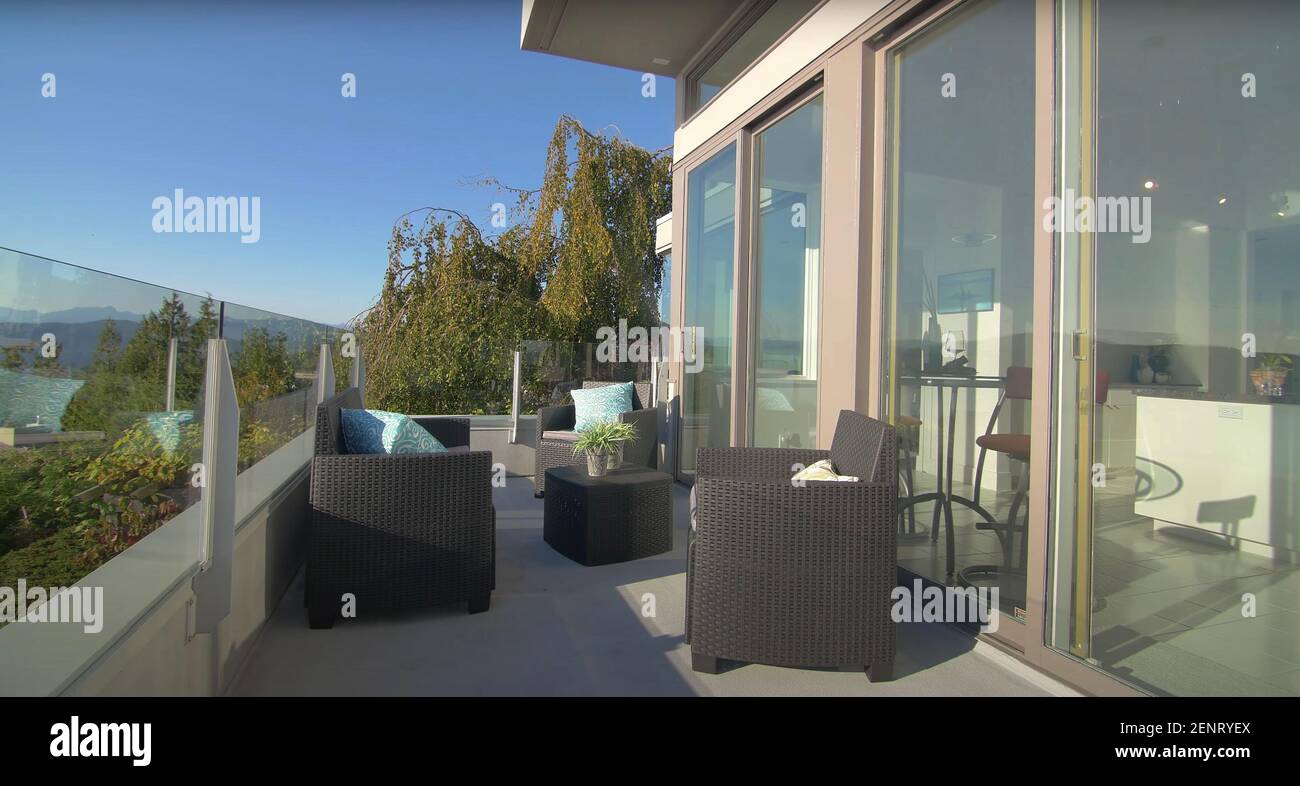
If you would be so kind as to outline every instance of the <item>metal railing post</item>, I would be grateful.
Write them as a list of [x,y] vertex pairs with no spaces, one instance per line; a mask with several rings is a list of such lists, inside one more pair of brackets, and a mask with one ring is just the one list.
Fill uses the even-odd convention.
[[350,386],[357,388],[361,395],[362,400],[364,403],[365,385],[365,368],[363,352],[360,347],[354,347],[354,353],[349,382]]
[[166,374],[165,411],[170,412],[175,412],[175,402],[177,367],[178,339],[174,336],[169,339]]
[[517,444],[517,436],[521,405],[521,361],[522,353],[519,349],[513,353],[512,402],[511,409],[512,424],[510,440],[511,444]]
[[202,520],[199,561],[201,571],[191,580],[194,597],[193,633],[211,633],[230,612],[233,569],[233,547],[235,524],[235,488],[237,472],[240,412],[225,340],[209,339],[207,348],[202,461],[200,465]]
[[316,405],[322,403],[334,394],[336,385],[331,348],[329,343],[321,343],[317,371],[313,389],[313,398]]

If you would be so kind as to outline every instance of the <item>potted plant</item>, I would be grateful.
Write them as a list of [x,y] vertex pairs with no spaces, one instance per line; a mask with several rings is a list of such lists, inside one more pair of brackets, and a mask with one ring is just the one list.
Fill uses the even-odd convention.
[[1166,345],[1158,345],[1151,348],[1148,355],[1148,365],[1152,371],[1154,381],[1158,384],[1164,384],[1169,381],[1172,362],[1170,347]]
[[1286,382],[1293,362],[1289,355],[1275,353],[1268,353],[1259,356],[1256,367],[1250,372],[1250,379],[1258,394],[1262,395],[1279,396],[1283,395]]
[[575,454],[585,454],[587,462],[588,474],[593,477],[603,477],[609,469],[617,466],[621,459],[624,442],[635,440],[637,435],[634,427],[630,424],[617,421],[609,421],[595,424],[580,433],[574,445]]

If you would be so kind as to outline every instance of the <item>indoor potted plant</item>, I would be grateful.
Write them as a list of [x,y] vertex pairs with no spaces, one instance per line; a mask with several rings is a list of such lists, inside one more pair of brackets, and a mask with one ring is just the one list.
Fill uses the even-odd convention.
[[594,424],[580,433],[574,444],[575,454],[581,453],[586,455],[588,474],[593,477],[599,477],[605,475],[608,469],[616,467],[621,460],[623,443],[636,439],[637,434],[633,425],[617,421],[608,421]]
[[1250,373],[1250,379],[1258,394],[1263,395],[1278,396],[1283,395],[1288,375],[1293,362],[1289,355],[1274,353],[1268,353],[1259,356],[1256,366]]
[[1158,384],[1165,384],[1169,382],[1170,376],[1170,369],[1172,364],[1171,349],[1168,345],[1156,345],[1149,350],[1147,363],[1153,373],[1154,382]]

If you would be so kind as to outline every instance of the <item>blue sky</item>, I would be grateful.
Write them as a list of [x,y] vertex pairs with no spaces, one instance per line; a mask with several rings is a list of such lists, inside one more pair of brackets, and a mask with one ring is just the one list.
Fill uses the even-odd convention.
[[[408,210],[430,205],[459,209],[486,227],[493,202],[509,200],[470,182],[486,175],[530,189],[540,182],[546,146],[558,116],[568,112],[593,129],[614,124],[632,142],[657,150],[672,142],[674,85],[658,78],[655,98],[642,97],[641,74],[519,50],[519,0],[447,2],[298,3],[50,3],[0,7],[0,245],[155,283],[314,320],[340,324],[368,306],[380,287],[392,221]],[[238,234],[154,233],[152,201],[178,188],[193,196],[260,196],[261,241],[241,244]],[[340,96],[343,73],[356,74],[357,98]],[[57,97],[40,95],[44,73],[56,75]]]

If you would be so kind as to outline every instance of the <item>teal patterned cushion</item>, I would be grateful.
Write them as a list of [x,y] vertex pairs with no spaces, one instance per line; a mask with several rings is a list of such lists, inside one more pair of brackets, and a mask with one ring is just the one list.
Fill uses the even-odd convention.
[[150,413],[145,417],[147,426],[166,454],[172,454],[178,449],[181,439],[181,427],[194,421],[194,410],[181,410],[179,411]]
[[629,382],[587,389],[575,389],[571,391],[575,406],[575,424],[574,431],[581,432],[600,422],[618,421],[620,415],[633,410],[633,383]]
[[345,449],[350,454],[409,454],[445,452],[446,448],[424,428],[406,415],[379,410],[357,409],[340,409],[340,420]]

